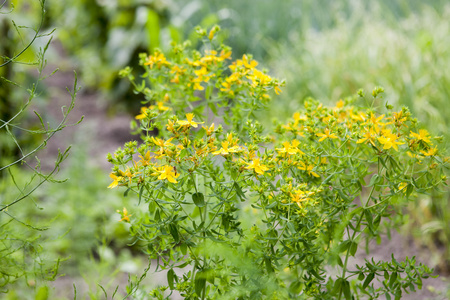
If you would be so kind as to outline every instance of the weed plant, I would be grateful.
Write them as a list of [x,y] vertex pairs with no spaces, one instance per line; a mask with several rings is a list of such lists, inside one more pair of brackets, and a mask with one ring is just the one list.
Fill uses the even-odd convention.
[[[257,299],[268,297],[275,299],[350,299],[363,296],[373,299],[381,296],[397,298],[422,287],[422,279],[431,276],[432,270],[408,257],[403,262],[396,260],[394,252],[390,261],[376,261],[369,256],[362,265],[351,266],[348,259],[359,251],[360,241],[378,239],[382,233],[403,222],[401,207],[416,198],[417,194],[429,193],[446,184],[445,172],[449,162],[438,146],[441,140],[420,127],[407,108],[397,110],[391,105],[379,105],[383,89],[377,86],[368,97],[361,90],[356,97],[347,97],[330,107],[310,98],[289,120],[280,121],[274,129],[267,131],[256,118],[255,112],[268,107],[272,92],[279,94],[284,83],[261,71],[252,56],[246,55],[230,63],[231,49],[215,41],[219,27],[209,30],[196,29],[206,45],[203,53],[189,49],[189,42],[182,45],[175,44],[167,56],[158,49],[150,55],[140,54],[140,63],[145,71],[143,78],[136,78],[130,68],[123,69],[121,76],[128,77],[142,97],[144,105],[133,128],[141,134],[142,144],[132,140],[107,158],[114,165],[109,188],[125,187],[125,196],[134,195],[137,202],[147,208],[143,213],[130,207],[119,210],[123,222],[131,223],[130,234],[143,244],[145,253],[156,262],[157,269],[167,270],[167,285],[155,287],[149,294],[156,299],[166,299],[176,292],[189,299]],[[128,285],[127,293],[132,294],[139,290],[139,280]],[[327,271],[328,266],[334,268],[336,273]]]

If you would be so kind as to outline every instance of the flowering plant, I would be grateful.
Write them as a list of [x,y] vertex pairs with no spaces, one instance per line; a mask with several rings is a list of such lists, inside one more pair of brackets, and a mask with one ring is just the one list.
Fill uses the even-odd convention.
[[[448,163],[434,143],[440,140],[420,128],[407,109],[395,111],[388,105],[384,108],[374,106],[380,98],[382,88],[375,88],[372,93],[372,107],[366,108],[359,105],[366,97],[361,90],[357,96],[338,101],[334,107],[328,107],[312,99],[307,100],[303,111],[295,112],[290,120],[277,123],[273,131],[266,131],[257,119],[257,112],[268,107],[272,92],[279,94],[284,83],[269,76],[249,54],[230,63],[231,49],[222,45],[216,45],[214,36],[219,27],[215,27],[209,32],[198,30],[206,42],[206,51],[189,50],[189,44],[174,45],[167,57],[160,51],[140,57],[145,73],[140,84],[128,67],[120,73],[128,78],[146,100],[132,127],[141,136],[142,142],[130,142],[107,158],[113,165],[111,188],[123,187],[147,205],[143,213],[134,208],[131,216],[125,208],[121,220],[131,224],[130,234],[143,243],[150,258],[155,259],[158,267],[167,271],[167,286],[156,287],[150,294],[157,299],[168,298],[174,290],[189,299],[257,299],[264,297],[275,299],[299,298],[352,299],[354,295],[365,295],[372,299],[382,295],[400,298],[403,292],[414,291],[433,271],[411,258],[399,263],[394,257],[388,262],[368,259],[361,265],[352,265],[349,259],[357,253],[361,241],[376,239],[396,221],[401,221],[401,205],[420,193],[425,193],[445,183],[444,169]],[[128,289],[131,294],[137,286],[133,285]]]

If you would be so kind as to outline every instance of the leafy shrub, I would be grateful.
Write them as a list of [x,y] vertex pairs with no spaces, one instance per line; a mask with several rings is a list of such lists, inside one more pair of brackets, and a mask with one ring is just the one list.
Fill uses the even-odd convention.
[[[439,140],[420,127],[407,108],[396,111],[390,106],[378,106],[382,88],[375,88],[369,97],[360,91],[358,96],[346,98],[329,107],[311,99],[305,102],[305,107],[267,132],[256,118],[258,112],[268,106],[271,90],[280,94],[282,83],[257,68],[258,64],[249,54],[227,65],[232,50],[224,45],[216,45],[215,37],[218,26],[209,31],[198,30],[205,42],[204,53],[189,49],[189,44],[174,45],[167,57],[159,50],[139,58],[145,72],[142,80],[137,80],[129,67],[120,73],[129,78],[143,98],[144,105],[133,128],[141,135],[142,143],[133,140],[107,158],[113,165],[111,188],[126,187],[125,195],[133,194],[145,207],[144,213],[128,208],[121,209],[122,221],[131,223],[130,234],[145,245],[144,250],[157,264],[157,269],[167,270],[167,286],[156,287],[150,294],[160,300],[176,291],[186,298],[197,299],[256,299],[266,296],[276,299],[297,298],[341,298],[352,299],[353,295],[398,297],[421,287],[422,278],[430,276],[432,270],[410,258],[401,263],[392,255],[392,261],[378,261],[368,258],[363,265],[350,265],[349,258],[357,253],[361,241],[375,239],[386,230],[402,222],[401,207],[421,193],[427,193],[445,184],[444,170],[449,164],[437,146]],[[128,286],[130,295],[138,289],[138,282]]]

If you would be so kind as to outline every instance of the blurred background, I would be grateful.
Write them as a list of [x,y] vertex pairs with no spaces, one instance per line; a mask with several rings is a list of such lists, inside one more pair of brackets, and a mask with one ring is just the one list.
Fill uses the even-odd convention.
[[[443,137],[442,149],[447,148],[450,134],[450,3],[445,0],[383,0],[377,1],[287,0],[283,1],[207,0],[184,1],[180,0],[46,0],[41,33],[53,33],[53,40],[46,54],[48,75],[57,67],[61,70],[41,83],[34,107],[41,110],[50,121],[59,119],[60,107],[71,101],[65,88],[73,85],[75,69],[81,87],[72,116],[73,120],[86,116],[80,125],[66,128],[64,133],[56,136],[40,156],[41,161],[51,160],[57,149],[72,145],[70,156],[61,168],[61,178],[69,178],[65,183],[41,187],[26,204],[12,207],[11,213],[35,227],[50,227],[43,232],[26,226],[17,229],[39,240],[47,259],[65,258],[58,272],[67,276],[56,279],[49,291],[54,299],[74,294],[74,281],[79,294],[102,298],[104,291],[97,284],[113,291],[118,284],[124,289],[128,275],[139,277],[146,265],[145,257],[139,255],[138,244],[130,248],[125,224],[117,222],[120,218],[115,210],[134,205],[135,199],[123,198],[120,192],[107,190],[109,167],[105,157],[127,141],[137,139],[130,134],[129,124],[140,107],[142,98],[134,94],[128,82],[118,77],[118,72],[126,66],[138,67],[138,53],[151,51],[156,48],[168,50],[172,41],[181,42],[188,40],[197,46],[196,25],[209,28],[215,24],[221,25],[220,38],[233,49],[234,60],[249,52],[275,77],[287,80],[283,93],[273,100],[271,111],[278,119],[289,118],[293,111],[300,108],[304,99],[311,97],[329,104],[355,94],[361,88],[369,94],[376,85],[385,88],[384,99],[398,111],[405,104],[431,133]],[[449,194],[424,196],[407,208],[408,224],[399,229],[407,245],[413,245],[423,259],[441,275],[440,283],[429,288],[430,297],[449,296],[450,248],[450,219]],[[0,55],[10,56],[30,40],[32,33],[19,26],[38,26],[41,22],[40,0],[16,0],[6,2],[1,11],[13,11],[8,14],[0,14]],[[4,83],[0,88],[0,119],[7,119],[23,100],[23,93]],[[25,63],[0,68],[0,75],[26,86],[31,83],[34,74]],[[15,283],[19,288],[9,292],[6,299],[24,299],[37,286],[24,279]],[[0,135],[1,164],[18,154],[13,143],[5,135]],[[32,61],[49,39],[42,37],[23,53],[22,61]],[[6,197],[15,188],[9,180],[0,177],[0,197]],[[23,122],[31,122],[31,116],[23,116]],[[27,143],[33,145],[33,140],[23,140]],[[27,172],[17,167],[16,172]]]

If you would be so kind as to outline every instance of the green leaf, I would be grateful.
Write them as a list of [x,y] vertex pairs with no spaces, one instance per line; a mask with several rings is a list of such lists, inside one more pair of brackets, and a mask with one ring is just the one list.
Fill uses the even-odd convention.
[[186,255],[187,253],[187,244],[183,243],[180,245],[180,249],[183,255]]
[[350,240],[346,240],[342,242],[339,245],[339,253],[345,252],[350,246],[351,245],[351,241]]
[[139,196],[138,205],[142,202],[141,201],[144,190],[145,185],[142,185],[140,188],[139,192]]
[[414,186],[413,185],[409,183],[407,186],[406,193],[406,197],[408,198],[410,196],[414,189]]
[[292,282],[289,287],[289,291],[294,294],[299,294],[301,291],[303,286],[301,282],[297,281],[293,282]]
[[363,284],[363,289],[367,288],[368,286],[374,278],[375,276],[375,274],[374,273],[370,273],[366,278]]
[[337,262],[339,266],[343,268],[343,264],[342,260],[340,256],[337,256]]
[[365,277],[364,273],[362,271],[360,274],[359,272],[358,279],[360,281],[362,281]]
[[373,221],[373,227],[375,232],[378,228],[380,224],[381,220],[381,216],[379,215],[377,215]]
[[127,197],[129,192],[131,189],[132,188],[128,188],[124,193],[124,195],[123,193],[124,197]]
[[378,181],[379,175],[377,174],[375,174],[371,177],[368,187],[374,186]]
[[395,282],[396,284],[397,278],[397,272],[392,272],[390,276],[390,277],[388,285],[391,289],[393,285]]
[[216,116],[218,116],[218,113],[217,108],[215,104],[211,102],[210,103],[209,101],[208,106],[214,114]]
[[270,209],[276,206],[277,204],[276,200],[275,202],[274,200],[273,202],[266,206],[265,209]]
[[235,189],[236,193],[240,199],[241,201],[245,201],[246,199],[245,200],[245,195],[239,185],[235,182],[233,185],[234,189]]
[[335,282],[333,289],[333,293],[336,294],[340,292],[342,284],[343,284],[344,280],[343,278],[338,278]]
[[358,246],[357,242],[353,241],[352,241],[349,249],[350,255],[354,257],[357,251]]
[[172,269],[170,269],[167,274],[167,278],[168,284],[171,290],[174,290],[175,289],[174,285],[175,277],[176,276],[174,270]]
[[42,286],[42,288],[41,286],[36,294],[35,299],[36,300],[47,300],[49,296],[49,290],[47,286]]
[[264,256],[265,267],[266,265],[266,271],[269,273],[273,273],[274,271],[274,270],[271,263],[270,258],[266,256],[265,258]]
[[174,238],[176,244],[177,243],[178,243],[180,239],[179,240],[179,235],[178,230],[175,224],[170,224],[169,227],[169,231],[173,238]]
[[198,272],[196,273],[194,281],[194,286],[197,296],[201,297],[201,296],[206,284],[206,279],[203,273],[204,272]]
[[198,192],[192,195],[192,199],[194,203],[197,207],[203,207],[205,206],[204,195],[202,193]]
[[342,290],[343,288],[344,295],[347,300],[352,300],[351,292],[350,287],[350,283],[346,280],[345,280],[342,285]]
[[374,234],[375,231],[373,225],[373,218],[372,214],[369,209],[365,209],[364,212],[365,217],[367,222],[367,225],[370,231]]
[[320,280],[324,280],[324,278],[319,275],[316,271],[317,270],[312,269],[308,270],[310,271],[310,273],[318,279]]

